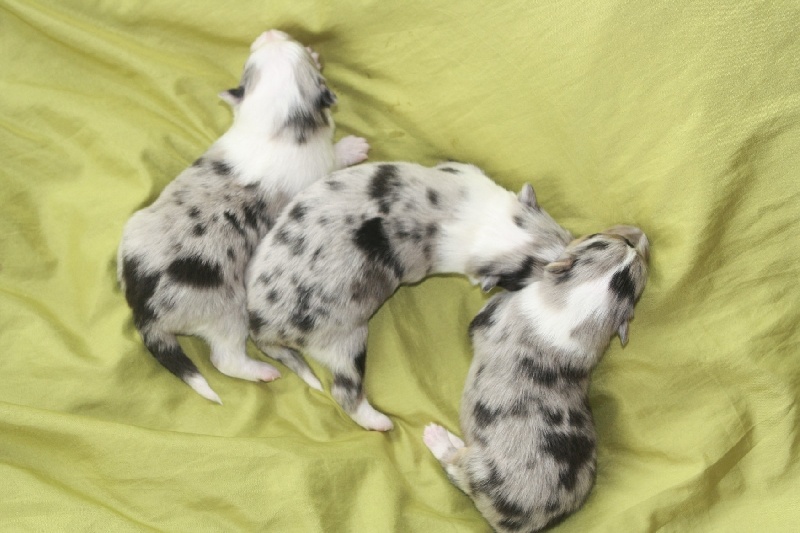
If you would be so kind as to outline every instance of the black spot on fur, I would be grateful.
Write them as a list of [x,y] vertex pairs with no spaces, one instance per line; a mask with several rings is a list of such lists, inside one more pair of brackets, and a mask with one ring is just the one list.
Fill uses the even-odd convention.
[[396,166],[391,164],[381,164],[378,167],[369,185],[369,193],[370,197],[378,202],[380,212],[384,214],[388,214],[391,208],[391,204],[395,201],[394,197],[397,189],[401,186],[398,176],[398,170]]
[[290,250],[293,255],[302,255],[304,252],[306,247],[305,244],[305,238],[300,235],[294,238],[291,242],[289,246]]
[[203,236],[206,232],[206,226],[203,224],[196,224],[193,228],[193,235],[199,237],[199,236]]
[[257,230],[259,221],[261,218],[261,212],[266,210],[266,206],[262,201],[244,205],[243,210],[245,219],[244,224],[256,231]]
[[355,380],[348,376],[341,374],[334,374],[334,386],[349,390],[350,391],[359,391],[361,387],[361,383]]
[[383,221],[379,216],[365,221],[356,231],[354,237],[354,241],[357,247],[364,252],[369,260],[382,265],[391,270],[399,280],[403,275],[403,269],[392,248],[383,226]]
[[437,207],[439,204],[439,193],[436,191],[432,189],[428,188],[427,191],[427,198],[429,202],[432,206]]
[[524,220],[519,215],[515,215],[512,219],[515,225],[519,227],[524,229]]
[[296,304],[293,313],[290,318],[292,325],[302,332],[307,332],[311,330],[316,322],[315,317],[310,313],[311,298],[313,293],[312,289],[299,283],[296,288]]
[[266,322],[260,315],[251,311],[248,313],[249,323],[249,327],[250,331],[257,335]]
[[529,357],[525,357],[519,360],[518,368],[521,373],[530,379],[544,386],[551,386],[555,384],[557,377],[557,371],[545,367],[535,360]]
[[234,248],[228,247],[227,250],[227,257],[231,260],[235,260],[235,253],[233,249]]
[[459,170],[451,167],[438,167],[438,170],[446,172],[453,174],[459,174],[460,172]]
[[143,329],[155,318],[156,314],[149,302],[153,295],[160,279],[161,274],[157,272],[149,274],[142,272],[140,263],[137,259],[128,257],[123,260],[123,269],[122,276],[125,283],[125,294],[126,300],[133,311],[134,323],[139,330]]
[[564,489],[569,491],[573,490],[577,482],[577,478],[581,468],[590,461],[594,447],[594,441],[585,435],[574,433],[550,432],[543,435],[543,449],[557,461],[562,464],[563,468],[559,480]]
[[311,110],[301,107],[295,107],[290,110],[285,127],[293,131],[295,141],[299,144],[305,144],[310,136],[320,129],[328,125],[327,119],[325,113],[319,108]]
[[493,325],[494,322],[492,317],[498,306],[499,302],[498,298],[492,298],[474,318],[469,325],[469,333],[471,337],[474,334],[475,330]]
[[277,243],[286,245],[290,243],[289,233],[285,227],[281,227],[281,228],[275,235],[275,240]]
[[188,214],[190,218],[197,218],[200,216],[201,212],[199,208],[195,206],[194,206],[189,209]]
[[219,287],[222,283],[222,273],[219,265],[215,263],[209,262],[198,256],[193,256],[175,259],[167,268],[167,273],[174,281],[188,285],[200,289],[207,289]]
[[244,96],[245,90],[244,86],[238,86],[238,87],[226,90],[230,95],[238,100],[242,100]]
[[480,480],[473,476],[470,476],[470,487],[474,493],[478,493],[491,494],[492,492],[503,484],[504,480],[496,464],[492,460],[488,460],[486,464],[489,475]]
[[279,298],[279,292],[275,289],[271,289],[273,290],[270,290],[266,297],[269,302],[276,302]]
[[607,242],[603,241],[599,241],[591,243],[585,247],[585,250],[603,250],[607,249],[609,245]]
[[569,409],[568,413],[569,417],[569,424],[573,427],[578,428],[582,428],[586,427],[589,421],[589,417],[588,414],[582,411],[574,409]]
[[192,163],[192,167],[199,167],[203,165],[205,161],[203,157],[201,157],[197,159]]
[[336,97],[333,92],[326,87],[322,86],[321,90],[315,101],[315,108],[320,111],[324,109],[329,108],[336,103]]
[[439,230],[438,226],[434,223],[430,223],[426,228],[426,235],[429,239],[433,237],[437,234]]
[[617,297],[621,299],[627,299],[634,300],[635,289],[633,281],[630,274],[630,270],[627,266],[621,270],[616,272],[612,277],[610,284],[610,288]]
[[226,210],[223,214],[224,217],[233,227],[240,235],[245,236],[245,231],[240,222],[238,218],[232,211]]
[[500,414],[500,409],[493,410],[478,400],[473,409],[473,414],[478,425],[484,427],[493,424],[494,422]]
[[551,409],[545,406],[541,406],[541,411],[545,418],[547,422],[551,425],[559,425],[563,422],[564,418],[563,410],[557,409]]
[[293,207],[289,212],[289,217],[293,220],[300,222],[304,219],[307,209],[302,203],[296,203]]
[[315,263],[319,258],[322,252],[322,247],[318,247],[314,252],[312,255],[311,259],[312,263]]
[[230,176],[233,172],[233,168],[223,161],[219,160],[212,161],[212,167],[214,172],[221,176],[225,177]]
[[366,349],[362,349],[357,355],[354,360],[355,367],[358,374],[363,377],[365,375],[366,353]]
[[526,510],[518,504],[512,502],[501,496],[497,496],[493,502],[494,508],[501,514],[505,515],[507,517],[518,517],[526,515]]
[[352,215],[346,215],[344,219],[346,224],[349,225],[353,225],[355,222],[355,217]]
[[521,289],[529,284],[534,268],[538,267],[542,268],[542,263],[538,261],[532,256],[527,256],[516,270],[508,272],[502,272],[497,285],[509,291],[516,291]]
[[589,371],[582,368],[578,368],[570,366],[566,366],[559,369],[559,373],[562,379],[569,382],[573,383],[581,381],[587,379],[589,375]]
[[328,180],[327,179],[326,184],[330,190],[334,191],[338,191],[342,189],[345,185],[340,181],[332,180]]
[[295,312],[291,317],[291,321],[292,325],[302,332],[308,332],[313,328],[315,321],[314,317],[307,313],[303,313]]

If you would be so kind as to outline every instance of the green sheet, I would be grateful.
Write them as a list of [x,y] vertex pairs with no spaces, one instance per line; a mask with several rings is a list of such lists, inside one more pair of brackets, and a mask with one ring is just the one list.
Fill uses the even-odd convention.
[[[398,291],[371,321],[366,382],[371,399],[397,426],[390,434],[367,433],[351,422],[327,395],[310,390],[290,371],[271,385],[225,378],[211,367],[204,343],[186,338],[185,348],[226,404],[211,405],[159,366],[144,349],[116,283],[114,259],[123,224],[133,211],[147,204],[230,124],[230,111],[215,94],[236,84],[252,39],[267,28],[282,28],[321,52],[330,86],[338,93],[337,135],[358,134],[371,140],[371,160],[409,160],[430,164],[448,158],[477,163],[500,183],[515,190],[530,180],[548,212],[577,235],[621,223],[640,224],[652,242],[652,271],[624,350],[615,339],[593,378],[591,400],[600,439],[597,484],[585,508],[560,526],[558,531],[796,531],[800,522],[800,334],[800,247],[800,4],[794,1],[758,2],[627,1],[545,2],[379,2],[165,0],[157,1],[0,0],[0,481],[0,529],[8,531],[71,531],[480,532],[489,529],[467,498],[451,485],[420,439],[424,425],[433,420],[457,431],[459,399],[472,354],[465,328],[487,297],[458,276],[437,277]],[[327,387],[331,375],[315,367]]]

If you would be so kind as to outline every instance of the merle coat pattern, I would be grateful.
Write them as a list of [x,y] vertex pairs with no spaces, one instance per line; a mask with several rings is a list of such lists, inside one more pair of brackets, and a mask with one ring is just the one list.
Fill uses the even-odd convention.
[[392,421],[372,408],[365,396],[362,383],[365,369],[368,320],[401,284],[417,282],[428,275],[447,272],[467,274],[488,289],[495,285],[515,288],[542,274],[543,266],[559,256],[572,236],[538,206],[532,187],[525,186],[519,198],[492,182],[480,169],[468,164],[449,163],[430,168],[408,163],[358,165],[338,172],[301,192],[286,209],[273,230],[260,245],[249,268],[247,284],[251,334],[258,347],[296,372],[312,387],[322,390],[320,383],[297,352],[303,351],[333,371],[332,396],[357,423],[368,429],[389,430]]
[[645,286],[649,244],[640,229],[619,225],[602,233],[582,238],[572,242],[562,257],[546,267],[544,277],[518,292],[496,294],[469,325],[475,352],[461,403],[461,427],[465,442],[435,423],[425,428],[424,440],[453,483],[470,496],[489,523],[499,532],[537,531],[561,521],[583,504],[594,484],[596,465],[596,437],[588,398],[589,376],[615,332],[626,344],[628,321],[632,318],[633,306]]
[[268,381],[279,377],[278,370],[268,364],[246,356],[247,324],[244,278],[246,265],[261,238],[268,232],[282,209],[297,192],[335,168],[364,160],[368,146],[362,138],[348,137],[332,146],[333,125],[328,108],[336,101],[315,64],[317,55],[275,29],[261,35],[252,45],[240,86],[219,95],[234,107],[234,124],[206,153],[168,185],[152,205],[135,213],[126,224],[118,254],[118,278],[146,346],[162,365],[208,399],[222,403],[177,342],[176,334],[199,335],[211,345],[211,362],[224,374],[244,379]]

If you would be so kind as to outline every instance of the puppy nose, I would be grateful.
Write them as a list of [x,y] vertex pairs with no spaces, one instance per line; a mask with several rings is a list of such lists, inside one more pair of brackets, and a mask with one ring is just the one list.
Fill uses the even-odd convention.
[[264,45],[271,42],[282,41],[288,40],[288,35],[284,32],[274,29],[263,32],[252,44],[251,47],[251,51],[254,51]]
[[618,235],[628,240],[640,254],[644,257],[646,261],[649,261],[649,241],[643,231],[637,227],[625,225],[619,225],[608,229],[603,233],[606,233]]

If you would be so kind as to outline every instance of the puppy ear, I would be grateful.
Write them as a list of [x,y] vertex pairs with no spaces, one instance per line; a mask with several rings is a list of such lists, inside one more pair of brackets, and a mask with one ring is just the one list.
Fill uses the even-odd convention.
[[537,201],[535,192],[533,188],[529,183],[525,183],[520,192],[518,196],[519,201],[524,205],[534,209],[538,209],[539,207]]
[[546,271],[556,275],[563,274],[571,270],[575,263],[575,258],[570,255],[565,255],[557,260],[546,265],[545,268]]
[[328,108],[332,106],[337,102],[337,98],[335,94],[326,87],[324,87],[320,94],[318,98],[318,108]]
[[243,99],[244,93],[244,86],[238,86],[240,87],[229,89],[218,94],[220,98],[231,106],[234,107],[239,105]]
[[488,292],[497,286],[500,281],[500,276],[496,275],[485,275],[480,278],[480,285],[483,292]]

